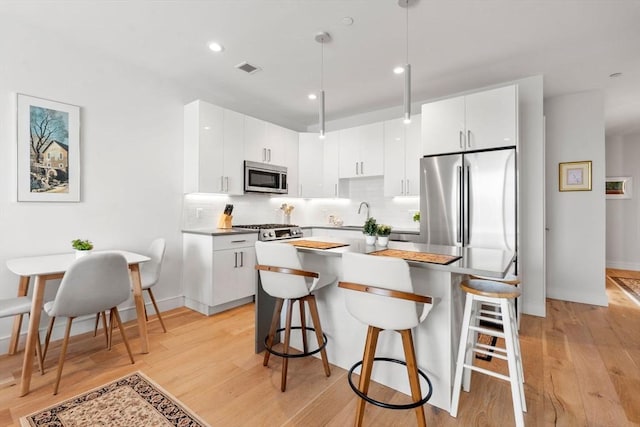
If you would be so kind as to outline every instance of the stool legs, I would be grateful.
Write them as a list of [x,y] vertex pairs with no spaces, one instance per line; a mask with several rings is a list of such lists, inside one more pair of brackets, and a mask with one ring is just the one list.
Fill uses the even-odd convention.
[[453,392],[452,401],[450,409],[450,413],[453,417],[457,417],[460,393],[464,371],[463,367],[466,361],[468,351],[471,347],[469,340],[469,327],[471,320],[471,315],[473,304],[473,299],[471,295],[467,294],[466,299],[463,317],[461,334],[457,357],[456,368],[453,385]]
[[[363,362],[360,375],[359,389],[362,393],[367,394],[369,388],[371,375],[379,333],[380,333],[381,329],[369,325],[368,329],[363,358]],[[361,427],[363,420],[366,402],[364,399],[358,399],[355,424],[356,427]]]
[[[284,300],[280,298],[277,298],[271,323],[267,340],[267,347],[272,347],[275,335],[279,321],[284,302]],[[269,351],[265,351],[263,366],[267,366],[268,364],[271,353]]]
[[[419,401],[422,397],[421,389],[419,380],[417,364],[411,330],[408,329],[400,331],[402,336],[404,352],[407,365],[407,370],[409,378],[413,401]],[[426,422],[423,405],[415,408],[419,427],[426,427]]]
[[[287,354],[289,352],[289,348],[291,328],[292,318],[293,304],[292,300],[287,300],[287,309],[286,324],[284,340],[283,349],[283,353]],[[281,379],[281,390],[283,393],[286,389],[286,379],[288,367],[288,358],[284,357],[282,362]]]

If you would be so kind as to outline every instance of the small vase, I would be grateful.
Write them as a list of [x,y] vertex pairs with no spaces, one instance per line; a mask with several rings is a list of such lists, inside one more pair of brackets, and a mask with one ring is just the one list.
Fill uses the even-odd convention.
[[77,250],[76,249],[75,254],[76,259],[89,255],[92,251],[90,250]]
[[377,239],[377,244],[380,246],[386,247],[388,245],[389,237],[390,236],[378,236]]
[[376,236],[374,235],[365,235],[365,240],[367,245],[374,245],[376,241]]

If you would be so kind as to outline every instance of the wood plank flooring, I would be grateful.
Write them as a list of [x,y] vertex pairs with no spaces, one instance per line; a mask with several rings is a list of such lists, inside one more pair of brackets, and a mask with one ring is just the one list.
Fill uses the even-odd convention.
[[[0,378],[18,378],[0,385],[0,426],[19,426],[19,417],[78,394],[136,370],[141,370],[214,426],[344,426],[353,424],[356,399],[347,382],[345,370],[332,366],[332,377],[325,377],[320,359],[311,358],[290,360],[286,393],[280,393],[280,359],[272,356],[268,369],[262,366],[262,356],[254,354],[254,308],[251,304],[207,318],[183,307],[163,314],[169,333],[163,333],[156,319],[149,324],[150,354],[140,355],[135,322],[126,325],[136,361],[135,365],[130,364],[118,334],[114,333],[114,348],[109,352],[104,349],[104,337],[90,334],[72,337],[58,396],[52,395],[55,370],[61,342],[54,343],[45,364],[47,371],[43,377],[34,369],[31,393],[21,399],[18,392],[22,353],[15,356],[0,356]],[[526,382],[525,388],[528,410],[524,419],[528,426],[640,426],[640,308],[626,297],[615,284],[608,280],[609,308],[551,300],[547,301],[547,318],[523,316],[520,333]],[[428,424],[440,426],[508,426],[514,423],[509,387],[505,382],[474,372],[471,393],[462,393],[458,418],[429,406],[425,407]],[[392,411],[366,405],[365,426],[412,426],[417,424],[414,411]],[[406,396],[374,383],[371,390],[379,399],[406,402]],[[640,272],[608,271],[617,275],[640,278]]]

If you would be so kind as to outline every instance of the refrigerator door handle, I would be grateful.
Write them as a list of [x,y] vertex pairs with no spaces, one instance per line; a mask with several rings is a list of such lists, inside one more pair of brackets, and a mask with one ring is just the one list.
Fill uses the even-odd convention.
[[458,219],[458,226],[456,232],[456,242],[462,244],[462,235],[463,215],[461,207],[462,207],[462,201],[463,193],[462,195],[463,170],[462,166],[457,166],[457,181],[456,185],[457,197],[456,196],[457,204],[457,210],[459,218]]
[[464,133],[461,129],[459,132],[459,145],[461,149],[464,149]]
[[465,205],[466,203],[465,210],[466,219],[465,230],[465,239],[464,246],[468,245],[470,242],[470,237],[471,233],[470,226],[471,222],[470,217],[471,219],[471,214],[470,191],[470,184],[471,180],[470,173],[470,168],[468,165],[466,168],[465,197]]

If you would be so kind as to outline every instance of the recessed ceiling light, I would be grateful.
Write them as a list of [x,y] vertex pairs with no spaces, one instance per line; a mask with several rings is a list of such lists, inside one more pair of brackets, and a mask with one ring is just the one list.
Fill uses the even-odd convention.
[[311,93],[308,95],[308,99],[311,100],[315,100],[317,99],[317,95],[315,93]]
[[622,76],[624,74],[621,72],[616,72],[609,75],[610,78],[614,78]]
[[402,74],[404,71],[404,67],[400,66],[398,66],[394,68],[393,71],[395,74]]
[[210,47],[208,48],[214,52],[222,52],[224,49],[224,47],[220,44],[216,42],[210,42],[208,46]]

